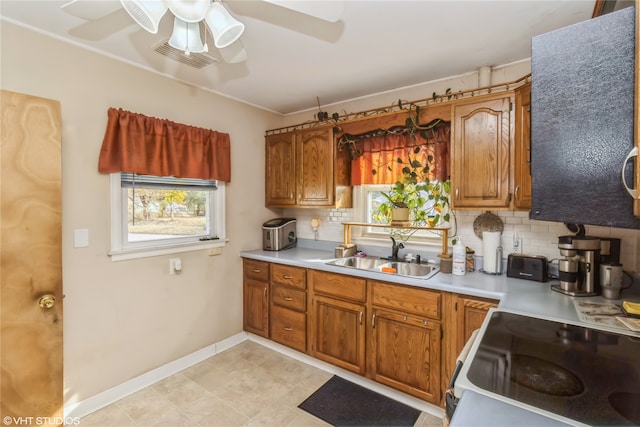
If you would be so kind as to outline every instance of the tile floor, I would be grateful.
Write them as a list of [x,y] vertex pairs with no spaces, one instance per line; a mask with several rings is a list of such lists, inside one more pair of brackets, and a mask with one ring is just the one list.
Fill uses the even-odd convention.
[[[231,348],[135,393],[81,419],[81,427],[151,427],[209,426],[222,427],[245,426],[298,426],[318,427],[329,425],[296,407],[330,378],[332,374],[294,359],[251,340],[247,340]],[[442,427],[442,419],[422,412],[416,423],[416,427]]]

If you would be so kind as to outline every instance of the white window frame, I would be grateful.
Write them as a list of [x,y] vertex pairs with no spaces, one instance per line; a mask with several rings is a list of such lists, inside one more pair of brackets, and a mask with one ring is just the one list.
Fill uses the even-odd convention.
[[[353,190],[354,210],[354,217],[357,222],[368,222],[368,217],[367,213],[368,205],[368,193],[372,191],[390,191],[391,184],[370,184],[366,185],[354,186]],[[389,229],[378,227],[354,227],[352,230],[352,237],[356,243],[377,244],[383,243],[387,247],[389,240]],[[410,244],[428,249],[440,250],[441,246],[441,236],[425,230],[418,230],[408,240]]]
[[218,237],[218,239],[201,241],[199,236],[168,239],[151,240],[142,242],[128,242],[127,188],[121,186],[121,173],[111,173],[110,178],[110,209],[111,231],[111,248],[109,255],[112,261],[119,261],[192,251],[219,248],[225,247],[227,241],[226,234],[225,211],[225,183],[218,181],[218,186],[216,190],[211,192],[207,209],[211,237]]

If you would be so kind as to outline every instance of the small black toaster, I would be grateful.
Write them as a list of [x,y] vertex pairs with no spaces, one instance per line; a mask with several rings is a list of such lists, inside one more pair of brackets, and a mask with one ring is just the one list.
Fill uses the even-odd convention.
[[546,257],[537,255],[517,254],[508,254],[507,271],[507,277],[517,278],[542,282],[546,282],[548,279],[548,262]]

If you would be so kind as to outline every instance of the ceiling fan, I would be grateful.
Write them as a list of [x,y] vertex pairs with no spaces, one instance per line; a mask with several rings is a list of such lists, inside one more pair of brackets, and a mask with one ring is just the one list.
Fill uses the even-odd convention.
[[[123,8],[135,22],[151,34],[157,34],[161,20],[169,11],[173,16],[173,30],[167,45],[177,50],[183,51],[187,57],[192,53],[207,53],[206,33],[204,44],[201,35],[201,23],[205,32],[209,32],[213,38],[215,47],[220,49],[226,62],[235,63],[246,61],[247,56],[240,38],[244,31],[244,24],[235,19],[223,5],[220,0],[130,0],[108,1],[72,0],[62,6],[63,11],[87,20],[98,19]],[[332,0],[260,0],[264,2],[328,22],[337,22],[342,16],[343,2]]]

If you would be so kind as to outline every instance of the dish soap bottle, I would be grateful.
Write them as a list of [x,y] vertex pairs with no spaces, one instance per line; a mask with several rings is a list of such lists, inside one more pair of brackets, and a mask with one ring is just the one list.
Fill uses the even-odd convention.
[[465,275],[466,271],[466,247],[462,242],[460,238],[458,238],[455,245],[453,247],[452,272],[455,275]]

